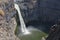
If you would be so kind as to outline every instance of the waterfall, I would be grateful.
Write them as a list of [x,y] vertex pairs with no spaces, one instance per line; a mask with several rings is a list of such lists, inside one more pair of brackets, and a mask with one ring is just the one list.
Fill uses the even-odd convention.
[[21,26],[21,29],[22,33],[27,34],[29,34],[30,33],[28,29],[26,27],[25,23],[21,14],[21,12],[18,4],[15,3],[14,5],[16,10],[17,10],[20,22]]

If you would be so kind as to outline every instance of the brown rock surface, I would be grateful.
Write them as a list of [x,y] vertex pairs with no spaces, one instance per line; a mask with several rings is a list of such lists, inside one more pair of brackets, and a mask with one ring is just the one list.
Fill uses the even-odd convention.
[[0,40],[21,40],[19,38],[15,36],[14,32],[16,28],[16,23],[15,18],[11,18],[11,20],[7,23],[4,17],[0,16]]

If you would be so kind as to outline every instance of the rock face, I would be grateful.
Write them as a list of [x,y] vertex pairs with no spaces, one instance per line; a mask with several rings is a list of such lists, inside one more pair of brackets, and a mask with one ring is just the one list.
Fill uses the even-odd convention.
[[[14,17],[12,19],[11,15],[12,17],[14,12],[13,13],[14,10],[12,9],[14,9],[12,5],[13,5],[13,1],[12,0],[8,1],[10,0],[0,0],[0,40],[20,40],[16,35],[15,37],[15,33],[14,33],[16,28],[16,24],[17,26],[16,21]],[[9,2],[10,2],[10,3],[9,4]]]
[[38,20],[38,16],[39,14],[37,12],[37,6],[38,8],[37,4],[38,6],[37,1],[38,0],[24,0],[20,1],[22,0],[17,0],[17,2],[20,7],[22,15],[25,21],[26,22],[34,20]]
[[7,23],[4,17],[0,16],[0,40],[21,40],[17,37],[16,37],[14,33],[16,28],[16,23],[15,18],[11,18],[11,20]]
[[50,31],[49,35],[46,40],[60,40],[60,25],[58,24],[57,26],[57,24],[53,26],[52,27]]
[[[60,9],[59,8],[60,1],[57,0],[54,1],[54,0],[47,0],[45,1],[45,0],[24,0],[24,1],[23,0],[18,2],[17,2],[19,4],[22,11],[21,12],[22,12],[22,15],[25,21],[25,22],[28,21],[29,22],[30,21],[36,20],[39,21],[40,23],[43,23],[48,25],[48,24],[51,24],[52,25],[55,24],[57,22],[57,20],[60,20]],[[56,4],[59,3],[58,6],[54,4]],[[18,0],[17,0],[18,1]],[[23,1],[23,2],[22,1]]]

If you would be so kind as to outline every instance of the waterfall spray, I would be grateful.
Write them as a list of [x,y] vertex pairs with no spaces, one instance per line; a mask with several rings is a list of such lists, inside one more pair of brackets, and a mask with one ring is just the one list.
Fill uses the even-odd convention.
[[18,5],[18,4],[15,3],[14,5],[16,10],[18,11],[18,14],[21,26],[21,30],[23,34],[30,34],[29,30],[27,29],[22,16],[21,13],[20,9]]

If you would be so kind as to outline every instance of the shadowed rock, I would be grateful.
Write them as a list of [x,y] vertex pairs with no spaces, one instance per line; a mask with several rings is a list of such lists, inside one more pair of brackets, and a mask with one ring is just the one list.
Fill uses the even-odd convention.
[[55,24],[57,25],[53,25],[51,28],[49,35],[46,40],[60,40],[60,24]]

